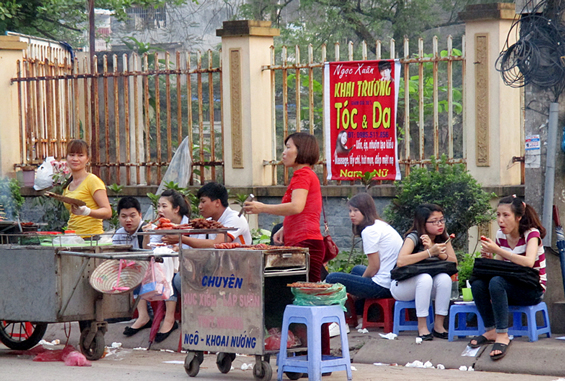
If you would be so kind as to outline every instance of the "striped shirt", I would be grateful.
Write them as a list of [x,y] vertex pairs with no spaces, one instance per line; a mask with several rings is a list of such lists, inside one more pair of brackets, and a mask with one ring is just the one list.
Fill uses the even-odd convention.
[[[496,237],[496,243],[505,250],[510,251],[517,255],[525,256],[527,243],[531,239],[537,239],[539,244],[535,261],[533,268],[539,271],[540,283],[545,293],[547,280],[546,269],[545,251],[541,242],[539,230],[533,228],[526,231],[523,236],[520,237],[514,249],[511,249],[506,236],[501,230],[498,230]],[[510,262],[509,260],[505,259],[505,261]]]

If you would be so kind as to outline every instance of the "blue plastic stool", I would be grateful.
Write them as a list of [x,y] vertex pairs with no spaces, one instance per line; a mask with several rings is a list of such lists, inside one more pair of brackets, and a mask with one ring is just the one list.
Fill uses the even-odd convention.
[[[452,304],[449,311],[448,341],[453,341],[454,336],[462,337],[471,336],[478,336],[484,333],[485,331],[483,320],[474,302],[470,304]],[[474,313],[477,317],[477,327],[467,327],[466,318],[468,313]],[[457,327],[456,326],[456,321],[458,322]],[[457,314],[460,317],[457,319]]]
[[[344,312],[341,307],[336,305],[328,306],[307,306],[287,305],[284,313],[281,334],[281,344],[278,359],[278,369],[277,380],[282,381],[283,372],[308,373],[309,381],[321,381],[322,373],[346,370],[348,381],[352,381],[351,365]],[[321,342],[321,324],[339,322],[342,351],[342,357],[322,355]],[[307,325],[307,338],[308,344],[307,355],[288,357],[286,350],[289,324],[298,323]]]
[[[545,302],[540,302],[539,304],[532,306],[509,306],[509,312],[513,314],[513,326],[508,328],[508,334],[516,336],[528,336],[531,342],[538,341],[538,336],[544,334],[549,338],[551,334],[547,306]],[[536,313],[540,311],[541,310],[544,322],[542,326],[537,327]],[[527,317],[527,326],[522,325],[522,316],[523,312]]]
[[[395,301],[394,312],[393,333],[398,335],[400,331],[416,330],[417,332],[418,328],[417,321],[406,320],[406,309],[410,308],[415,309],[415,301]],[[432,304],[430,302],[429,313],[427,319],[427,324],[430,331],[433,329],[433,317],[434,317]]]

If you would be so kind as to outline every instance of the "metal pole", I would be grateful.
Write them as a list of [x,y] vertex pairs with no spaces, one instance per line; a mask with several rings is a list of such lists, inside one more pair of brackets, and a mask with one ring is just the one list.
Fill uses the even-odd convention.
[[547,233],[543,241],[544,246],[551,247],[552,243],[552,234],[553,230],[552,225],[552,211],[554,200],[555,161],[556,154],[559,104],[554,102],[550,104],[549,121],[547,140],[546,169],[545,176],[544,195],[542,221],[542,225],[546,228]]
[[[92,76],[90,91],[91,99],[90,97],[91,115],[91,126],[85,126],[85,129],[91,128],[91,135],[92,141],[88,142],[90,146],[91,154],[91,163],[98,163],[98,143],[98,131],[96,131],[96,125],[95,120],[98,116],[95,112],[95,97],[98,95],[95,91],[94,81],[99,80]],[[95,54],[95,21],[94,0],[89,0],[88,4],[89,26],[89,48],[90,70],[91,74],[95,74],[95,63],[93,58]],[[94,166],[90,169],[96,175],[100,176],[100,171],[98,166]]]

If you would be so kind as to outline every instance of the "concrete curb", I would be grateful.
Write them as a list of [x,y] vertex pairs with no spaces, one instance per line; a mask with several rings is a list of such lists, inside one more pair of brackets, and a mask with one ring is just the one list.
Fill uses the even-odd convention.
[[[529,342],[527,337],[515,338],[505,357],[498,361],[492,361],[489,356],[492,345],[483,346],[476,357],[461,356],[469,339],[461,339],[450,342],[446,340],[436,339],[419,345],[415,343],[415,335],[401,335],[395,340],[386,340],[379,337],[377,332],[370,332],[371,337],[354,356],[352,362],[357,363],[395,363],[402,365],[418,360],[423,362],[431,361],[433,365],[442,364],[448,369],[457,369],[461,366],[472,367],[477,371],[513,373],[539,375],[564,376],[563,359],[565,355],[565,343],[559,340],[544,337],[535,342]],[[351,334],[350,343],[356,340],[355,336],[360,334],[356,332]]]

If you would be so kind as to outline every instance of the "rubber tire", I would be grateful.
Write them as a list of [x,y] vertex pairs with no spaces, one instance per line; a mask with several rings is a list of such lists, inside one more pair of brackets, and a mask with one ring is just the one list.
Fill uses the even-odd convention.
[[188,353],[186,359],[185,357],[184,367],[187,374],[191,377],[196,377],[199,372],[201,362],[199,361],[198,356],[195,355],[189,363],[187,365],[187,359],[188,361],[190,355]]
[[[4,329],[12,324],[19,325],[25,324],[28,322],[15,322],[9,323],[5,326],[6,322],[2,321],[0,324],[0,341],[6,346],[11,349],[16,350],[27,350],[33,348],[43,337],[46,331],[48,324],[46,323],[32,323],[34,329],[27,339],[23,340],[16,340]],[[17,331],[20,332],[19,328]]]
[[229,353],[219,352],[217,356],[216,363],[218,368],[221,373],[226,374],[231,370],[232,361],[232,357]]
[[253,369],[253,375],[256,380],[271,380],[272,376],[272,369],[269,363],[265,361],[261,361],[262,372],[260,374],[256,372],[257,367],[256,365]]
[[81,351],[87,359],[92,361],[100,359],[103,356],[105,347],[104,333],[99,330],[96,333],[94,338],[92,342],[87,349],[84,342],[87,336],[90,332],[90,328],[85,328],[81,333],[80,337],[79,346]]
[[285,375],[291,380],[297,380],[301,378],[303,374],[304,373],[296,372],[285,372]]

